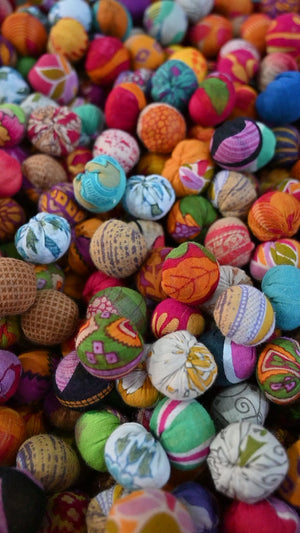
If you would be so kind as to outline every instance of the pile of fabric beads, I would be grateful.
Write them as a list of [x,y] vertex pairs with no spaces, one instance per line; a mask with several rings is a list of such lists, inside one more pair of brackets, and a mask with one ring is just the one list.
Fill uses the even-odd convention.
[[0,351],[0,528],[2,533],[253,533],[300,533],[300,242],[300,9],[298,0],[38,0],[28,1],[2,0],[0,7]]

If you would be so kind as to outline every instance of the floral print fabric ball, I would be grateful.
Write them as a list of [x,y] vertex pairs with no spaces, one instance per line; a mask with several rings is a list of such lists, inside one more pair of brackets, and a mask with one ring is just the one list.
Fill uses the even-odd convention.
[[124,195],[122,200],[123,206],[128,213],[135,217],[150,220],[158,220],[164,217],[169,211],[175,200],[175,192],[169,181],[161,175],[152,174],[148,176],[140,176],[142,175],[131,176],[127,181]]

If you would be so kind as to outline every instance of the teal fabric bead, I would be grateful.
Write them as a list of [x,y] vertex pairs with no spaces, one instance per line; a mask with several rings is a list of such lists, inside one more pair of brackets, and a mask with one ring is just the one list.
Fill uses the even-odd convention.
[[269,269],[263,277],[261,286],[263,292],[269,299],[274,310],[275,314],[276,327],[281,329],[290,331],[300,326],[300,269],[291,265],[278,265]]

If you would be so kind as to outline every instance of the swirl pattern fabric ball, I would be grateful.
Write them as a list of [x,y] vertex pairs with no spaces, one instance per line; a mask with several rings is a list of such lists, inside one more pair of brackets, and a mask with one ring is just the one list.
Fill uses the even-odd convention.
[[169,104],[182,111],[186,108],[192,95],[198,86],[198,83],[196,75],[191,68],[182,61],[171,58],[160,66],[151,78],[151,96],[154,102],[164,102]]
[[42,55],[32,67],[28,75],[28,80],[33,89],[56,101],[61,105],[67,105],[76,95],[78,91],[78,87],[79,83],[77,74],[67,59],[63,56],[59,54],[47,54]]
[[122,167],[126,175],[138,162],[140,154],[140,149],[136,140],[131,134],[121,129],[113,128],[108,128],[103,131],[95,140],[93,147],[93,157],[96,157],[100,155],[107,155],[115,159]]
[[275,313],[269,300],[262,291],[252,286],[240,284],[230,287],[221,293],[214,309],[214,317],[216,324],[224,336],[226,336],[238,344],[242,344],[248,346],[255,346],[264,342],[271,336],[275,328]]
[[[230,424],[219,432],[210,445],[210,450],[207,461],[216,489],[227,496],[248,503],[255,503],[269,497],[280,485],[288,471],[288,460],[286,452],[275,436],[262,426],[245,421]],[[246,470],[245,475],[242,474]]]
[[176,108],[165,103],[155,103],[148,104],[141,112],[138,118],[137,125],[137,135],[140,140],[150,152],[169,153],[173,150],[177,143],[183,140],[186,134],[186,123],[184,117]]
[[70,245],[71,239],[71,229],[67,220],[61,216],[42,212],[33,217],[25,224],[19,228],[15,236],[15,245],[22,258],[30,262],[44,264],[48,264],[56,261],[64,255]]
[[262,291],[270,301],[274,310],[276,318],[276,327],[285,330],[292,330],[300,326],[300,269],[294,266],[282,264],[275,266],[267,271],[263,278],[261,285]]
[[143,24],[148,34],[159,41],[162,46],[166,46],[172,44],[176,44],[182,42],[185,36],[188,26],[188,19],[186,13],[180,5],[168,0],[160,0],[155,6],[151,5],[146,8],[143,18]]
[[153,343],[147,357],[147,368],[152,384],[163,394],[169,398],[182,401],[188,401],[198,397],[206,392],[213,384],[217,376],[217,365],[211,352],[202,342],[198,342],[195,336],[190,333],[186,330],[179,330],[165,335]]
[[150,427],[151,431],[159,441],[167,453],[171,464],[175,469],[186,471],[193,470],[201,466],[208,456],[210,444],[215,435],[215,428],[212,419],[204,407],[195,400],[183,402],[164,398],[158,403],[153,412],[150,421]]
[[261,195],[252,205],[248,214],[248,225],[252,233],[261,241],[267,241],[291,237],[296,234],[300,226],[300,202],[290,194],[280,191],[270,191]]
[[226,170],[221,170],[215,174],[208,190],[208,197],[214,207],[219,210],[223,217],[237,217],[243,219],[246,217],[252,205],[257,198],[257,194],[253,182],[244,174],[239,172]]
[[126,185],[126,175],[121,165],[114,158],[107,155],[99,155],[88,162],[85,166],[85,171],[77,175],[73,182],[75,197],[79,204],[90,212],[99,213],[107,212],[117,205],[123,196]]
[[274,241],[266,241],[257,245],[251,258],[249,265],[251,276],[256,280],[261,281],[268,270],[277,265],[288,264],[300,268],[300,244],[296,239],[277,239]]
[[114,478],[119,483],[127,490],[137,490],[143,488],[160,488],[164,486],[168,480],[170,475],[170,464],[167,455],[160,443],[141,425],[137,423],[131,422],[122,424],[121,426],[113,431],[106,442],[104,455],[106,464],[109,471]]
[[162,176],[157,174],[153,174],[147,176],[137,175],[131,176],[127,179],[126,186],[122,202],[124,208],[132,216],[146,220],[159,220],[167,214],[175,201],[175,192],[172,186],[168,180]]

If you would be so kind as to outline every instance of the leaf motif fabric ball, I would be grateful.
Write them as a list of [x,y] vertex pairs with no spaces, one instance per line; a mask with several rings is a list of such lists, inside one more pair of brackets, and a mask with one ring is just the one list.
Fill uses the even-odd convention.
[[237,217],[242,219],[246,218],[249,211],[252,205],[257,198],[257,194],[253,183],[248,176],[242,173],[231,170],[220,170],[215,174],[211,183],[208,189],[208,197],[214,207],[219,210],[223,217]]
[[77,175],[73,182],[75,197],[79,204],[90,212],[99,213],[105,212],[110,210],[117,205],[123,196],[126,185],[126,175],[121,165],[114,158],[107,155],[99,155],[88,162],[85,166],[85,171]]
[[168,480],[170,475],[170,464],[166,453],[161,445],[144,427],[137,423],[132,422],[123,424],[113,431],[106,442],[104,455],[106,464],[109,471],[116,481],[122,485],[126,490],[135,491],[142,488],[160,488],[164,486]]
[[12,67],[6,66],[0,66],[1,90],[1,103],[15,104],[19,105],[30,93],[30,89],[29,84],[25,81],[23,77],[17,70]]
[[221,293],[216,303],[213,314],[216,323],[222,334],[238,344],[242,344],[248,346],[255,346],[264,342],[271,336],[275,328],[275,313],[269,300],[262,291],[250,285],[239,284],[228,288]]
[[125,191],[122,200],[123,206],[128,213],[134,217],[149,220],[159,220],[165,216],[170,210],[175,200],[175,192],[172,186],[168,180],[159,174],[152,174],[147,176],[137,175],[131,176],[127,179]]
[[206,392],[213,384],[217,376],[217,365],[211,352],[202,342],[198,342],[195,336],[190,333],[186,330],[180,330],[167,334],[154,342],[147,357],[147,369],[152,383],[160,392],[169,398],[181,401],[188,401],[198,397]]
[[81,120],[78,115],[65,106],[61,106],[57,108],[50,106],[46,106],[32,112],[28,120],[27,135],[30,141],[40,152],[55,156],[66,156],[76,148],[79,142],[81,130]]
[[88,372],[97,377],[105,379],[115,379],[123,376],[127,374],[139,363],[143,356],[144,344],[143,340],[135,325],[128,318],[105,311],[107,312],[97,314],[83,323],[76,337],[75,344],[78,357]]
[[143,16],[143,26],[148,34],[159,41],[162,46],[165,46],[182,42],[185,36],[188,26],[188,21],[186,13],[180,5],[168,0],[160,0],[159,3],[154,6],[150,5],[146,9]]
[[150,421],[150,428],[152,432],[164,448],[169,458],[171,464],[175,469],[185,471],[194,470],[203,464],[206,459],[209,452],[210,443],[215,435],[215,428],[212,419],[204,407],[195,400],[187,401],[178,401],[165,398],[158,403],[153,412]]
[[29,222],[19,228],[15,236],[15,245],[18,252],[25,261],[41,264],[48,264],[56,261],[64,255],[70,245],[71,239],[71,229],[67,220],[62,216],[41,212],[30,219]]
[[153,248],[141,266],[136,275],[136,283],[138,291],[145,297],[157,301],[164,300],[167,296],[161,286],[162,266],[165,259],[168,254],[172,249],[171,247],[156,247],[158,248]]
[[210,450],[207,461],[216,489],[227,496],[248,503],[255,503],[269,497],[280,485],[288,471],[288,458],[285,450],[273,434],[262,426],[245,421],[230,424],[219,432],[210,445]]
[[120,73],[129,69],[130,67],[130,56],[128,50],[118,38],[111,36],[102,36],[100,37],[96,37],[90,42],[85,59],[85,70],[90,80],[97,85],[106,86],[111,86],[112,84]]
[[137,123],[137,135],[139,139],[150,152],[156,152],[166,154],[170,153],[180,141],[184,140],[186,133],[186,123],[184,117],[176,108],[165,103],[154,102],[146,105],[139,115]]
[[151,79],[151,96],[154,102],[164,102],[169,104],[182,111],[186,108],[191,97],[198,87],[198,83],[196,75],[191,68],[182,61],[171,58],[160,66],[153,75]]
[[31,69],[28,75],[28,80],[33,89],[53,99],[63,106],[68,104],[76,95],[78,91],[78,87],[79,83],[77,74],[70,63],[63,55],[47,53],[40,56],[40,57]]
[[267,271],[262,280],[261,287],[262,291],[270,301],[274,310],[276,319],[276,327],[285,330],[292,330],[300,326],[300,269],[294,266],[282,264],[273,267]]
[[[0,310],[1,316],[16,315],[22,314],[30,308],[34,302],[37,294],[36,279],[32,266],[18,259],[7,257],[0,257]],[[10,336],[6,330],[6,332],[8,339]]]
[[299,230],[300,224],[300,202],[290,194],[280,191],[270,191],[261,195],[252,205],[248,214],[248,225],[252,233],[261,241],[266,241],[292,237]]
[[221,71],[209,75],[201,82],[196,90],[190,98],[188,106],[189,114],[194,123],[204,126],[216,126],[228,118],[234,108],[235,102],[235,89],[233,81],[225,74]]
[[219,266],[217,261],[211,252],[201,245],[194,242],[186,242],[181,244],[167,255],[162,268],[162,277],[161,286],[167,295],[181,302],[193,305],[203,303],[211,297],[217,287],[220,275]]
[[278,265],[287,264],[300,268],[300,243],[296,240],[287,238],[285,239],[279,239],[263,242],[257,245],[251,258],[249,265],[251,276],[256,280],[261,281],[268,270]]
[[160,338],[166,334],[181,330],[187,330],[191,335],[198,336],[203,332],[205,325],[205,321],[203,315],[196,306],[194,307],[177,301],[172,298],[167,298],[158,304],[154,309],[151,320],[151,329],[156,338]]
[[140,148],[135,138],[129,133],[121,129],[113,128],[107,128],[96,138],[93,147],[93,157],[96,157],[100,155],[108,155],[116,160],[122,167],[125,173],[129,173],[138,162],[140,154]]

